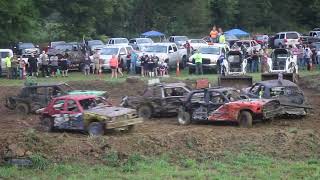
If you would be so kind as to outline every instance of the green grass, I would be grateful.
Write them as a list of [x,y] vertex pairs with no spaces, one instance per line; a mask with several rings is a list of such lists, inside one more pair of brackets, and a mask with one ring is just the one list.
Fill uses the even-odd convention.
[[[66,82],[73,81],[86,81],[103,80],[107,82],[114,83],[120,83],[125,82],[126,77],[128,77],[125,72],[125,76],[117,79],[111,79],[111,74],[109,73],[104,73],[104,74],[100,76],[96,75],[92,75],[86,76],[82,73],[78,72],[71,72],[70,74],[69,72],[69,77],[57,77],[43,78],[41,77],[37,78],[37,82],[42,83]],[[181,71],[180,76],[176,76],[176,72],[171,72],[170,77],[171,75],[171,79],[186,80],[196,80],[201,78],[205,78],[209,80],[211,82],[216,82],[217,80],[218,75],[216,74],[206,74],[201,76],[195,75],[189,75],[187,70],[183,70],[185,71]],[[5,86],[22,86],[24,82],[24,80],[9,80],[5,78],[0,78],[0,85]],[[300,71],[300,76],[306,76],[320,74],[320,71],[316,70],[318,71]],[[254,82],[261,80],[260,73],[251,73],[247,75],[249,75],[253,77]],[[143,78],[142,77],[140,78],[145,81],[149,78]]]
[[167,157],[153,158],[147,158],[136,155],[132,156],[125,162],[120,165],[114,166],[114,164],[108,165],[107,161],[105,165],[71,164],[50,164],[45,169],[33,168],[19,168],[12,166],[4,166],[0,167],[0,178],[19,179],[17,178],[30,179],[130,179],[134,180],[149,179],[267,179],[320,179],[320,160],[300,161],[277,160],[269,157],[258,155],[251,155],[241,154],[236,156],[229,153],[223,160],[207,160],[203,162],[198,162],[191,159],[182,159],[177,163],[172,163]]

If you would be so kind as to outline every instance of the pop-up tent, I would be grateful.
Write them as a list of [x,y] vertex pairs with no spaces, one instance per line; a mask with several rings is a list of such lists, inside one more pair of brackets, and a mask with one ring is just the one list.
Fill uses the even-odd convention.
[[155,31],[151,30],[153,31],[149,31],[141,34],[142,37],[147,37],[152,38],[159,37],[161,42],[162,39],[165,39],[165,34],[161,33],[162,32]]
[[231,29],[233,30],[226,31],[225,34],[229,35],[233,35],[238,37],[249,36],[249,33],[246,32],[240,29]]

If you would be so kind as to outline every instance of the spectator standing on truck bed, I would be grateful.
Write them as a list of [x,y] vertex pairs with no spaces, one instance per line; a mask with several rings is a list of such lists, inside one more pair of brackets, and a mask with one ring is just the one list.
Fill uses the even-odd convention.
[[41,66],[41,70],[43,78],[44,77],[49,77],[50,73],[49,75],[49,71],[48,68],[49,60],[48,56],[45,51],[42,51],[42,53],[39,58],[40,58]]
[[216,29],[216,26],[214,25],[210,33],[210,39],[212,43],[216,43],[217,42],[218,32]]
[[200,75],[203,75],[202,60],[202,56],[200,52],[198,51],[200,50],[196,50],[194,58],[195,59],[196,69],[196,74],[198,75],[202,74]]
[[31,53],[31,55],[28,59],[29,69],[29,75],[32,76],[38,76],[38,69],[37,65],[38,67],[37,62],[38,64],[36,57],[35,59],[34,53]]

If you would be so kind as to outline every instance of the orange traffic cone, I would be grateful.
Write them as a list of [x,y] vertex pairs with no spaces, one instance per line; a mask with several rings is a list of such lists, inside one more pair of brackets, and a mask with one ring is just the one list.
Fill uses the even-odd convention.
[[176,75],[176,76],[180,76],[179,62],[177,62]]

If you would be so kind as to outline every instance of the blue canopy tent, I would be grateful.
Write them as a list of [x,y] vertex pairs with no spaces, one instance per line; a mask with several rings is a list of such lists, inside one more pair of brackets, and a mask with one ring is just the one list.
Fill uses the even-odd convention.
[[238,37],[249,36],[250,34],[240,29],[231,29],[233,30],[226,31],[225,34],[229,35],[233,35]]
[[159,37],[160,38],[160,42],[162,37],[165,38],[165,34],[161,33],[162,32],[155,31],[151,30],[153,31],[149,31],[141,34],[142,37],[151,37],[149,38]]

